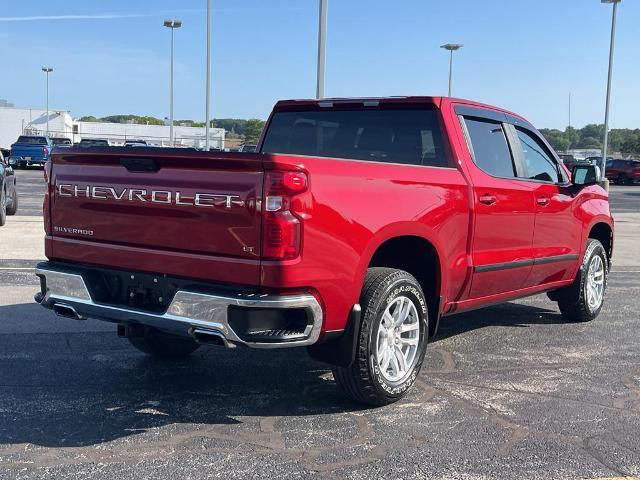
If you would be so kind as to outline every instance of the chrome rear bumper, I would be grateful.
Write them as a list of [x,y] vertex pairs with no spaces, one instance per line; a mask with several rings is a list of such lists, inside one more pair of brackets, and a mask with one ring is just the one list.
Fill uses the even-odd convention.
[[[239,293],[235,296],[210,294],[178,289],[165,313],[152,313],[146,311],[96,303],[93,299],[82,275],[52,268],[38,267],[35,274],[41,278],[42,292],[36,296],[36,301],[46,308],[52,309],[61,316],[74,317],[78,319],[93,318],[114,322],[141,324],[174,334],[197,338],[197,334],[204,330],[223,337],[228,345],[241,344],[256,348],[277,348],[312,345],[318,340],[323,320],[323,311],[318,301],[312,294],[283,295],[253,294]],[[232,306],[248,309],[302,309],[306,311],[309,322],[303,332],[280,341],[256,342],[244,340],[234,332],[229,323],[228,310]]]

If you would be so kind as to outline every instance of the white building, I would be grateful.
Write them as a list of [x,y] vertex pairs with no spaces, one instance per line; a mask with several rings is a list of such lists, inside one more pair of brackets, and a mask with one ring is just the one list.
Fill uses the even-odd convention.
[[[33,109],[10,107],[0,107],[0,147],[5,148],[9,148],[11,144],[15,142],[20,135],[25,134],[42,134],[46,133],[47,127],[47,112],[43,109]],[[51,109],[49,112],[49,132],[51,137],[61,137],[72,138],[73,128],[73,119],[68,111]]]
[[[123,123],[83,122],[75,121],[73,129],[73,141],[78,142],[84,138],[97,138],[106,139],[115,144],[122,143],[126,140],[140,139],[152,144],[170,146],[170,127],[163,125],[147,125]],[[174,145],[201,148],[205,148],[205,127],[192,127],[174,126]],[[225,142],[225,130],[220,128],[210,128],[210,147],[223,149]]]
[[[121,144],[127,139],[141,139],[150,144],[168,146],[170,135],[170,127],[163,125],[147,125],[116,123],[92,122],[79,122],[72,119],[70,112],[51,109],[49,113],[49,124],[48,129],[50,137],[66,137],[76,143],[85,138],[98,138],[107,139],[115,145]],[[47,110],[37,109],[6,107],[0,107],[0,148],[8,148],[21,134],[45,134],[47,130]],[[205,127],[192,127],[174,126],[174,137],[176,146],[185,146],[199,148],[205,148]],[[210,128],[210,148],[225,149],[225,130],[218,128]]]

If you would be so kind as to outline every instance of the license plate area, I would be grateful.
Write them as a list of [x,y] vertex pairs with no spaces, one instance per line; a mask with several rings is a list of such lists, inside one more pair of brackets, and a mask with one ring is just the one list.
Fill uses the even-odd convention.
[[164,275],[156,275],[136,272],[132,273],[112,270],[84,273],[92,296],[97,303],[119,306],[156,313],[163,313],[169,306],[178,288],[173,282]]

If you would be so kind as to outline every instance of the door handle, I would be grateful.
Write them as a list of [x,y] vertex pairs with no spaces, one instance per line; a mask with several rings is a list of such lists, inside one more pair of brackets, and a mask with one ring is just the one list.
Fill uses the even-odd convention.
[[545,206],[549,204],[550,203],[550,199],[546,197],[538,197],[537,200],[538,205]]
[[479,196],[479,202],[484,204],[486,205],[490,205],[494,204],[497,200],[496,196],[492,194],[483,194]]

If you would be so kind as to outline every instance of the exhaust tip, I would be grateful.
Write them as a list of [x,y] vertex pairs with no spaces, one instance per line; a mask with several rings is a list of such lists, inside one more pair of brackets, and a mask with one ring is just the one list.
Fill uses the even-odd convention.
[[215,345],[219,346],[223,346],[227,348],[235,348],[236,345],[228,341],[224,335],[220,332],[215,330],[211,330],[199,328],[194,328],[189,332],[196,342],[202,344]]
[[62,317],[75,319],[76,320],[83,320],[83,318],[77,313],[73,307],[67,305],[61,304],[54,304],[52,308],[55,314]]

